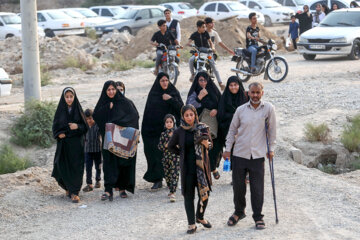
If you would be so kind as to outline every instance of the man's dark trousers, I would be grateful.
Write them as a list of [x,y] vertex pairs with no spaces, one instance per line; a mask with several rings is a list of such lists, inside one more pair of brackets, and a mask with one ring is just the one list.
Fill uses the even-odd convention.
[[264,195],[264,164],[265,160],[264,158],[252,159],[248,159],[232,156],[232,176],[234,196],[235,211],[235,215],[240,216],[244,213],[246,205],[246,175],[249,171],[250,188],[251,196],[251,202],[253,213],[253,218],[255,222],[263,219],[262,211]]

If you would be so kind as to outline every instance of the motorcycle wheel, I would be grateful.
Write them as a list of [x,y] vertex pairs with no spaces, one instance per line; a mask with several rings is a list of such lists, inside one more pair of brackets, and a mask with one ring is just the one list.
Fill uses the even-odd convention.
[[[247,82],[250,78],[252,76],[248,75],[245,75],[241,73],[236,73],[236,75],[242,83],[243,82]],[[241,61],[238,61],[236,65],[236,68],[239,69],[245,69],[245,68],[249,69],[249,66],[246,61],[242,61],[242,63],[241,65]],[[244,64],[245,62],[245,66]]]
[[280,82],[285,79],[288,73],[288,65],[285,59],[284,59],[280,57],[274,57],[274,59],[270,61],[267,65],[266,70],[266,72],[269,78],[272,82]]
[[168,70],[167,74],[169,75],[169,81],[175,86],[177,82],[177,79],[179,75],[179,72],[178,67],[174,66],[175,65],[170,65],[169,67],[168,65]]

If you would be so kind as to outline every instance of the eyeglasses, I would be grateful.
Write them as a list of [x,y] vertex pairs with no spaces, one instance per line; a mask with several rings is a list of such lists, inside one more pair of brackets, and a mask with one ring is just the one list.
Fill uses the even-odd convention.
[[207,82],[207,80],[205,79],[199,79],[199,82]]

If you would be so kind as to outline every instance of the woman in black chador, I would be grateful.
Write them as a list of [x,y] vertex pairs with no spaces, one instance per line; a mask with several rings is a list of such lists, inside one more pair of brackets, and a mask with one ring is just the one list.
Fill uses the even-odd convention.
[[[116,89],[116,85],[114,81],[106,81],[103,87],[102,92],[94,111],[93,117],[98,126],[104,144],[105,127],[106,123],[113,123],[122,127],[132,127],[138,129],[139,127],[138,123],[139,117],[137,110],[132,102],[128,99]],[[121,197],[126,199],[127,195],[125,190],[134,193],[135,183],[136,155],[132,158],[127,159],[119,157],[104,149],[102,150],[103,158],[103,167],[105,192],[100,199],[113,201],[113,188],[119,188]]]
[[74,89],[70,87],[68,87],[63,90],[55,115],[52,128],[54,137],[57,141],[57,146],[54,161],[54,166],[52,175],[57,181],[60,186],[66,191],[66,195],[72,199],[72,202],[77,203],[80,201],[79,194],[82,184],[84,171],[84,135],[87,131],[88,128],[82,108],[79,102]]
[[[210,110],[210,116],[216,117],[218,113],[218,105],[221,97],[221,93],[212,80],[211,80],[206,72],[200,72],[196,75],[191,87],[189,91],[187,100],[186,104],[192,104],[196,108],[198,116],[201,116],[202,112],[206,109]],[[209,151],[210,162],[211,170],[215,179],[219,179],[220,175],[216,168],[219,163],[221,159],[221,151],[222,147],[218,137],[213,139],[213,149]]]
[[[204,219],[204,215],[207,205],[212,182],[211,179],[210,164],[208,154],[209,149],[212,145],[211,138],[208,126],[199,122],[197,112],[194,106],[190,105],[187,105],[182,108],[181,113],[182,117],[180,127],[175,130],[168,146],[169,151],[181,156],[180,157],[180,161],[182,194],[184,197],[185,208],[188,221],[188,234],[194,234],[197,228],[194,222],[201,223],[206,228],[211,228],[212,226],[209,221]],[[197,205],[196,215],[194,205],[195,189],[197,189],[199,198]]]
[[158,148],[159,139],[163,130],[163,119],[168,114],[174,115],[178,124],[179,124],[181,107],[184,105],[179,92],[171,82],[169,82],[169,76],[164,73],[159,73],[149,93],[145,108],[143,119],[141,132],[144,145],[144,152],[147,160],[148,168],[144,176],[145,181],[154,183],[151,189],[155,190],[162,187],[162,180],[164,176],[162,161],[161,162],[163,154]]
[[247,102],[248,98],[243,86],[243,85],[239,80],[237,76],[233,76],[228,79],[226,87],[221,97],[218,109],[218,113],[217,115],[218,119],[219,127],[218,137],[222,147],[226,146],[225,145],[225,140],[234,114],[237,108]]

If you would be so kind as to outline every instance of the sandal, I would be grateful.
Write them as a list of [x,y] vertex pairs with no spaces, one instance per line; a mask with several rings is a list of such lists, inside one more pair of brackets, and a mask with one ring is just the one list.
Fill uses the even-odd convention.
[[216,180],[218,180],[220,177],[220,175],[218,171],[216,170],[217,171],[213,172],[213,175]]
[[100,181],[96,181],[95,188],[100,188],[101,186]]
[[[196,223],[200,223],[201,224],[206,228],[211,228],[212,226],[209,221],[206,220],[207,223],[202,223],[199,218],[198,220],[197,218]],[[203,219],[202,221],[204,221]]]
[[175,194],[172,194],[168,197],[170,198],[170,202],[176,202],[176,198]]
[[197,228],[195,225],[195,228],[191,228],[191,227],[190,225],[187,231],[187,234],[194,234],[196,232]]
[[261,230],[265,229],[265,224],[263,220],[262,220],[255,222],[255,226],[257,230]]
[[101,200],[103,201],[110,200],[108,201],[113,201],[113,195],[106,192],[107,193],[105,193],[101,196]]
[[120,189],[120,197],[123,198],[127,198],[128,196],[125,191],[126,190],[122,191]]
[[88,192],[93,191],[94,188],[90,185],[89,184],[81,190],[85,191],[83,192]]
[[238,222],[240,220],[246,217],[246,216],[247,215],[243,214],[239,216],[238,217],[237,221],[234,216],[238,216],[234,214],[229,218],[229,219],[227,223],[228,226],[235,226]]
[[80,201],[80,200],[79,196],[78,196],[74,194],[72,194],[71,197],[72,202],[75,203],[79,203]]

